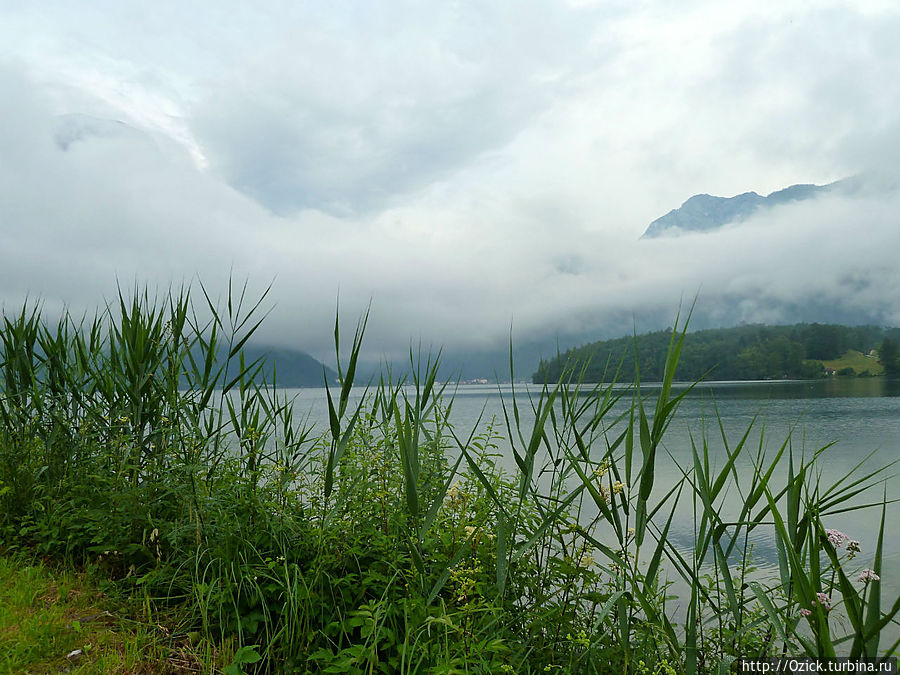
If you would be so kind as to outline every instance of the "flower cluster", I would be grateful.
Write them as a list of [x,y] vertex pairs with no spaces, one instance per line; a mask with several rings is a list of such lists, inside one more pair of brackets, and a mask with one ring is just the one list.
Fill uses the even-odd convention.
[[470,495],[464,490],[459,481],[457,481],[446,491],[445,500],[447,506],[454,510],[462,510],[464,507]]
[[839,530],[833,529],[826,529],[825,532],[829,542],[836,548],[841,548],[846,542],[850,541],[849,536]]
[[610,501],[610,495],[609,491],[605,485],[601,481],[598,485],[600,497],[602,498],[604,502],[609,503]]
[[581,629],[574,637],[570,632],[566,636],[567,640],[572,642],[576,645],[582,647],[590,647],[590,640],[585,630]]
[[482,572],[482,568],[477,562],[473,562],[470,566],[461,561],[451,570],[448,582],[450,587],[458,603],[463,604],[468,604],[473,597],[478,595],[477,590],[478,579]]
[[864,569],[857,579],[857,581],[867,583],[871,581],[876,581],[880,580],[880,577],[874,570],[866,568],[868,569]]
[[611,476],[609,479],[609,488],[602,480],[610,473],[610,463],[606,460],[602,460],[594,472],[594,477],[598,479],[597,488],[601,497],[605,502],[609,503],[612,496],[624,493],[626,488],[625,484],[618,480],[613,481]]
[[861,549],[859,541],[851,539],[847,534],[835,529],[825,529],[825,534],[828,540],[832,545],[836,549],[842,548],[846,545],[848,556],[851,560]]
[[593,550],[590,546],[584,545],[580,553],[577,558],[577,562],[578,566],[588,569],[592,567],[595,563],[595,560],[593,556]]
[[602,478],[606,475],[610,468],[609,462],[604,459],[599,464],[597,468],[594,472],[595,478]]

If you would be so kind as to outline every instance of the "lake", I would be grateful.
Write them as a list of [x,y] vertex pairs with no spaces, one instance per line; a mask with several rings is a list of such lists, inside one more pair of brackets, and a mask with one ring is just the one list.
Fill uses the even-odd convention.
[[[657,467],[657,485],[662,489],[682,476],[676,464],[688,465],[692,436],[696,443],[707,432],[712,463],[722,467],[726,455],[716,420],[716,410],[730,445],[736,444],[750,425],[754,423],[749,449],[754,453],[761,442],[771,456],[789,438],[795,454],[810,453],[833,443],[823,454],[819,467],[823,484],[843,478],[871,453],[865,467],[875,469],[900,459],[900,381],[880,378],[833,378],[811,381],[709,382],[696,387],[686,396],[664,440]],[[503,403],[510,404],[512,385],[462,385],[456,388],[451,419],[460,436],[465,437],[483,412],[482,428],[494,416],[503,432]],[[849,514],[826,516],[824,526],[841,530],[861,542],[862,551],[853,562],[861,568],[870,567],[880,518],[880,508]],[[900,504],[889,504],[882,575],[884,597],[892,601],[900,591]],[[327,408],[323,389],[303,389],[299,393],[295,408],[324,431],[327,427]],[[759,527],[753,535],[754,561],[763,573],[774,573],[777,560],[772,532]],[[693,521],[688,504],[678,512],[670,533],[670,540],[685,550],[693,541]],[[537,395],[541,388],[523,384],[514,386],[522,411],[528,411],[527,394]],[[725,511],[737,510],[741,497],[734,489],[722,505]],[[886,472],[888,497],[898,498],[895,471]],[[880,501],[881,488],[870,492],[864,502]],[[653,397],[654,385],[643,385],[642,392]],[[748,472],[750,452],[738,470]],[[354,390],[353,399],[358,401],[363,391]],[[510,457],[507,464],[511,470],[515,466]],[[525,415],[528,426],[534,418]]]

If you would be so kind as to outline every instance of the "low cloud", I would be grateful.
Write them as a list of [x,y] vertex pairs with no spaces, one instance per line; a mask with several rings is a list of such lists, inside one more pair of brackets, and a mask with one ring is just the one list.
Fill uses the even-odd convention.
[[[714,3],[698,3],[666,15],[622,6],[613,13],[593,7],[504,10],[502,4],[467,5],[431,19],[416,9],[396,6],[377,30],[341,11],[302,18],[288,13],[281,30],[271,17],[247,28],[266,48],[214,28],[201,49],[174,28],[162,71],[127,50],[141,33],[133,26],[109,46],[133,86],[150,92],[138,102],[165,100],[166,106],[139,114],[113,96],[103,78],[61,79],[50,48],[0,65],[0,98],[6,102],[0,133],[0,211],[5,237],[0,252],[0,298],[6,310],[40,297],[48,309],[90,310],[136,282],[161,288],[200,281],[219,297],[230,279],[249,280],[252,295],[273,283],[261,339],[328,357],[336,302],[349,323],[373,303],[367,343],[370,356],[402,356],[411,341],[460,353],[502,350],[512,328],[516,341],[560,346],[672,325],[677,310],[698,296],[695,327],[754,322],[832,321],[899,324],[900,194],[895,150],[900,146],[900,89],[889,71],[894,47],[881,26],[897,24],[897,12],[853,8],[821,13],[797,3],[777,14],[725,13]],[[700,191],[728,196],[751,189],[764,194],[796,182],[824,182],[859,174],[865,190],[780,207],[719,231],[666,239],[638,240],[649,222]],[[857,45],[843,61],[821,59],[834,39]],[[85,50],[83,76],[106,64]],[[220,53],[214,36],[235,49]]]
[[344,216],[370,212],[442,178],[486,152],[503,147],[554,100],[564,76],[579,69],[589,32],[579,25],[580,12],[550,12],[543,2],[511,8],[497,1],[435,9],[404,4],[402,11],[373,12],[360,19],[314,25],[294,24],[254,58],[212,85],[194,110],[192,126],[213,166],[228,182],[279,214],[290,214],[307,208]]

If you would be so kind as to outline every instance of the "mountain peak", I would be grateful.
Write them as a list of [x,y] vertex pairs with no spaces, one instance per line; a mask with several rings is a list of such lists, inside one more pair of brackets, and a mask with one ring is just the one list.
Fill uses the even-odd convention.
[[761,209],[796,201],[810,199],[832,190],[844,181],[819,186],[812,184],[796,184],[771,193],[764,197],[753,191],[747,192],[731,197],[719,197],[703,193],[695,195],[686,200],[680,207],[653,221],[648,227],[641,238],[652,238],[671,235],[716,230],[728,224],[744,221]]

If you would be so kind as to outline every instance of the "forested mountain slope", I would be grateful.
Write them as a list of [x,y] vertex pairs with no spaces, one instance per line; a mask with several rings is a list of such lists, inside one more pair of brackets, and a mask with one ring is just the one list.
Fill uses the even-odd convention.
[[[848,326],[812,323],[782,326],[746,325],[732,328],[703,330],[689,333],[686,337],[677,372],[679,380],[695,380],[701,377],[718,380],[785,379],[803,379],[824,376],[828,373],[823,361],[838,360],[852,349],[873,363],[869,375],[883,372],[877,353],[887,338],[889,346],[900,338],[900,328],[886,328],[875,326]],[[642,381],[661,380],[671,334],[671,329],[593,343],[566,351],[551,359],[542,361],[533,376],[533,382],[555,382],[566,365],[585,370],[585,380],[591,382],[632,380],[635,370],[635,346]],[[867,371],[860,368],[856,372],[861,374]]]

